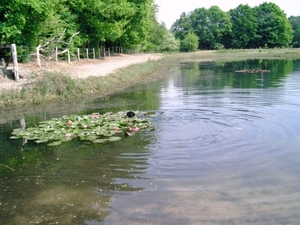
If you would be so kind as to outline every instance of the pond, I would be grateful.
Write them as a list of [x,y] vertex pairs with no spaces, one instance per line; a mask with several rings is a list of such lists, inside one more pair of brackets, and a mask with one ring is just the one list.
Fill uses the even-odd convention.
[[[181,63],[167,72],[165,79],[112,96],[82,100],[44,107],[2,115],[0,122],[0,224],[84,224],[88,225],[151,224],[300,224],[300,192],[300,60],[281,60],[249,60],[241,62],[189,62]],[[41,121],[70,114],[88,114],[94,112],[116,112],[126,110],[155,111],[155,116],[150,118],[154,131],[142,130],[134,135],[115,142],[98,144],[87,141],[74,140],[53,147],[28,141],[10,139],[12,130],[26,124],[26,127],[33,127]],[[264,73],[239,73],[235,71],[252,68],[270,70]]]

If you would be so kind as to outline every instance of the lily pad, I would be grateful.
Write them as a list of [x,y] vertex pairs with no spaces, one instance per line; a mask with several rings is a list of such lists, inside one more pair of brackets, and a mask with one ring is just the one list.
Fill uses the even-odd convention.
[[122,139],[121,137],[115,136],[111,136],[113,137],[109,137],[109,141],[118,141]]
[[115,136],[119,133],[126,133],[133,130],[136,132],[142,129],[149,129],[151,122],[144,116],[151,113],[141,113],[142,117],[139,117],[139,112],[134,112],[134,116],[128,118],[127,111],[121,111],[116,113],[108,112],[104,114],[94,113],[86,115],[67,115],[60,118],[54,118],[48,121],[42,121],[34,127],[30,127],[25,130],[18,128],[13,130],[11,139],[26,138],[29,140],[33,140],[37,143],[51,142],[48,146],[55,146],[67,141],[71,141],[72,139],[79,138],[80,140],[91,141],[95,143],[103,143],[109,141],[118,141],[122,139],[120,136]]
[[50,141],[47,139],[41,139],[34,141],[39,144],[40,143],[44,143]]
[[109,139],[97,139],[92,142],[94,143],[104,143],[109,141]]
[[19,137],[15,136],[11,136],[10,139],[19,139]]
[[60,141],[56,141],[58,142],[53,142],[46,145],[50,146],[56,146],[61,144],[63,142]]

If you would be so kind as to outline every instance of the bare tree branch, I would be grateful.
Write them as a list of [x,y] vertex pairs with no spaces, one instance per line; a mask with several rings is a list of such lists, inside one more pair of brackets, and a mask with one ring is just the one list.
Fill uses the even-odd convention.
[[65,44],[68,46],[73,43],[72,42],[73,38],[81,32],[77,32],[75,33],[70,37],[68,42],[62,41],[64,36],[66,32],[66,27],[61,34],[56,35],[49,40],[48,40],[42,45],[43,44],[39,44],[36,48],[37,64],[40,69],[44,69],[43,68],[41,65],[41,59],[40,59],[42,55],[39,53],[42,52],[48,53],[48,59],[51,60],[55,55],[55,54],[59,55],[68,52],[68,48],[66,48],[63,50],[59,52],[55,52],[53,48],[51,48],[47,50],[44,48],[51,44],[55,44],[56,46],[59,44]]

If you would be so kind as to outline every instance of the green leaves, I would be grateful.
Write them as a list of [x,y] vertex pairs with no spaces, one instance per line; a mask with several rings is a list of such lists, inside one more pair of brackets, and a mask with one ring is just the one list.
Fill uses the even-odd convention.
[[300,46],[300,16],[292,16],[288,18],[288,19],[292,26],[294,32],[293,37],[292,46],[295,48],[299,48]]
[[[91,141],[94,143],[103,143],[111,141],[117,141],[121,140],[121,136],[115,136],[120,133],[124,133],[125,134],[138,132],[139,129],[144,129],[150,127],[150,122],[146,117],[140,118],[136,116],[128,118],[125,111],[114,113],[110,112],[103,114],[95,113],[87,115],[69,115],[47,121],[42,121],[38,126],[29,128],[25,130],[17,128],[13,130],[11,139],[24,138],[28,140],[33,140],[37,143],[51,142],[47,146],[54,146],[62,144],[63,142],[70,141],[75,138],[85,141]],[[154,113],[147,113],[144,115],[151,115]]]
[[263,47],[272,47],[270,48],[279,47],[287,47],[291,43],[293,36],[293,31],[290,23],[286,17],[286,15],[283,10],[280,9],[276,4],[265,2],[254,8],[256,12],[256,16],[258,21],[258,27],[257,34],[259,38],[258,42],[257,40],[257,45]]
[[198,47],[199,37],[195,34],[192,32],[191,32],[187,34],[181,42],[181,51],[191,52],[196,51]]
[[252,8],[248,5],[241,4],[234,9],[230,9],[228,13],[224,12],[217,6],[212,6],[208,9],[204,8],[197,8],[193,11],[187,14],[183,13],[177,21],[173,24],[172,29],[176,37],[182,41],[189,32],[194,32],[199,38],[199,45],[200,49],[209,49],[236,48],[281,47],[288,47],[293,39],[293,30],[290,23],[286,17],[286,14],[275,4],[266,2]]
[[[199,45],[200,49],[215,49],[215,46],[220,43],[225,45],[225,41],[228,39],[228,35],[232,32],[231,31],[232,26],[230,20],[229,15],[223,11],[217,6],[213,6],[208,9],[204,8],[198,8],[188,14],[183,13],[180,18],[172,27],[173,32],[174,32],[176,37],[178,37],[183,41],[188,34],[189,36],[191,32],[197,35],[199,39]],[[190,37],[187,38],[190,39]]]
[[248,5],[247,4],[245,5],[241,4],[233,10],[232,8],[229,12],[232,24],[232,42],[234,48],[251,48],[255,47],[256,35],[258,27],[257,19],[255,14],[255,10]]
[[9,44],[13,43],[20,44],[35,44],[37,40],[37,34],[42,28],[40,24],[48,18],[51,5],[51,1],[33,0],[29,0],[25,1],[9,1],[1,3],[4,6],[0,7],[0,21],[2,25],[0,27],[0,32],[2,36],[1,40],[2,44]]
[[80,29],[80,35],[76,35],[73,40],[74,45],[68,42],[68,48],[77,47],[81,47],[92,44],[98,46],[98,42],[113,43],[123,46],[128,46],[142,44],[150,33],[152,22],[150,18],[150,13],[155,14],[154,4],[153,0],[134,1],[122,0],[115,1],[107,0],[46,0],[48,1],[40,0],[1,0],[0,9],[0,24],[1,44],[8,44],[15,43],[19,46],[24,45],[29,48],[47,42],[57,36],[60,37],[61,32],[66,29],[66,35],[58,41],[50,43],[46,48],[51,49],[55,47],[62,48],[66,48],[66,41],[76,32]]

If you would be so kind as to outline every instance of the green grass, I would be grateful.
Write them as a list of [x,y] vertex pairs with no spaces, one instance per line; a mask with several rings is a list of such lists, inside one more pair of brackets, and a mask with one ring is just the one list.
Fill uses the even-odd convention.
[[127,88],[144,83],[153,81],[160,78],[156,73],[160,69],[168,67],[174,62],[172,57],[166,57],[159,60],[150,60],[144,63],[136,64],[117,70],[116,72],[107,76],[89,77],[86,79],[75,79],[63,74],[55,72],[45,72],[38,76],[34,75],[34,81],[25,85],[20,89],[14,89],[0,92],[0,109],[4,110],[9,108],[29,106],[44,104],[51,102],[77,98],[95,94],[100,95],[108,95],[119,92]]

